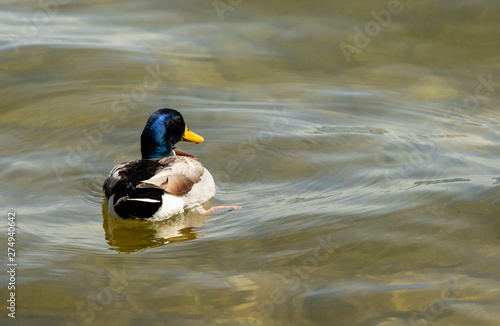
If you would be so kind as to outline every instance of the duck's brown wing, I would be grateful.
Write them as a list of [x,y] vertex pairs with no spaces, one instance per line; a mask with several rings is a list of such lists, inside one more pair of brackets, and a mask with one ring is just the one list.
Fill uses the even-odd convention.
[[170,194],[177,196],[182,196],[186,194],[190,191],[194,184],[200,181],[204,171],[202,164],[197,160],[187,156],[176,156],[178,155],[159,159],[158,162],[159,168],[152,177],[139,183],[135,188],[154,188],[161,189]]

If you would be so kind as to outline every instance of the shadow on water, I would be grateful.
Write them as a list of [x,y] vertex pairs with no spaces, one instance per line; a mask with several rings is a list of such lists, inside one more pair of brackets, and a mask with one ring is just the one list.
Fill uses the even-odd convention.
[[[203,231],[199,228],[203,227],[208,220],[206,216],[198,214],[196,210],[189,210],[184,213],[162,221],[129,220],[119,219],[115,218],[108,213],[108,206],[105,200],[103,200],[102,210],[103,218],[103,227],[105,234],[105,238],[112,250],[116,250],[119,253],[132,253],[169,244],[198,239],[202,237],[199,233]],[[210,202],[208,202],[206,207],[210,207]]]

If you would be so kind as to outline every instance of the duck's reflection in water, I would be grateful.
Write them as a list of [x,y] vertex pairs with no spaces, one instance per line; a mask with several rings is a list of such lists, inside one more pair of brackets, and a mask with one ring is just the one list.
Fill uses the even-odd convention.
[[[184,241],[192,240],[202,237],[198,234],[203,231],[200,228],[204,226],[208,216],[198,214],[198,210],[189,210],[181,214],[162,221],[134,220],[127,220],[115,218],[108,213],[108,206],[104,202],[102,211],[103,215],[103,226],[105,233],[105,238],[110,247],[120,253],[131,253],[168,244]],[[205,208],[210,207],[210,202],[203,205]]]

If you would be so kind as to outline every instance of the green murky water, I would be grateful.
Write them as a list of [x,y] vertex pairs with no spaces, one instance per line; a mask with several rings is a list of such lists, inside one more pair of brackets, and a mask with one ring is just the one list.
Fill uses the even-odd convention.
[[[9,280],[3,271],[1,325],[500,325],[500,63],[500,3],[496,1],[272,1],[79,1],[73,0],[7,1],[0,4],[0,119],[2,235],[4,268],[7,272],[8,212],[16,212],[16,319],[8,318]],[[181,110],[190,128],[207,139],[202,145],[181,144],[181,148],[196,155],[213,174],[219,187],[213,205],[242,205],[242,211],[216,211],[206,218],[190,213],[159,223],[115,221],[103,213],[102,181],[114,164],[139,157],[139,137],[148,115],[162,106]]]

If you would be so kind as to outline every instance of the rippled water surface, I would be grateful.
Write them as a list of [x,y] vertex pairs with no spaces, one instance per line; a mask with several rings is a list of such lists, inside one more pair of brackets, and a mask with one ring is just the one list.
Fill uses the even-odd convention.
[[[2,230],[3,256],[7,262],[7,213],[16,213],[16,320],[7,317],[8,273],[2,272],[3,325],[500,325],[500,40],[500,3],[496,1],[247,1],[154,1],[5,0],[0,6],[0,121]],[[163,222],[119,221],[107,216],[101,184],[114,164],[140,157],[139,137],[149,115],[161,106],[180,109],[190,128],[207,139],[203,144],[180,143],[182,149],[196,155],[215,177],[218,191],[209,205],[242,205],[242,210],[221,210],[204,217],[190,211]]]

